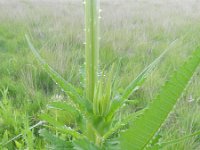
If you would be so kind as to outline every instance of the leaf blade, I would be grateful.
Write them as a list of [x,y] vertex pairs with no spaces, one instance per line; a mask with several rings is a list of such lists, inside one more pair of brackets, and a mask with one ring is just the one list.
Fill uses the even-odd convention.
[[142,116],[135,120],[134,124],[124,133],[122,135],[120,139],[121,141],[121,146],[123,149],[132,150],[130,149],[140,150],[144,149],[149,143],[158,130],[159,130],[163,123],[166,119],[178,100],[177,100],[181,95],[185,88],[188,84],[195,71],[200,63],[200,51],[198,48],[192,55],[192,56],[178,71],[174,73],[170,80],[165,85],[161,90],[160,94],[159,94],[149,106],[149,107],[144,113]]
[[67,95],[69,95],[69,96],[74,104],[77,108],[77,109],[81,109],[82,110],[87,106],[90,104],[88,102],[87,105],[83,104],[87,101],[81,97],[74,86],[68,82],[63,78],[47,64],[41,57],[31,42],[29,37],[26,35],[25,34],[26,39],[31,50],[37,59],[40,64],[41,64],[43,68],[50,76],[55,82],[56,83],[62,88]]

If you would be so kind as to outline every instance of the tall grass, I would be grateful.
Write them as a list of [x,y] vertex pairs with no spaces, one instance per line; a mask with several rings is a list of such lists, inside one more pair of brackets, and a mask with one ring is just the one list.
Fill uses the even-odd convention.
[[[70,111],[65,108],[75,109],[82,119],[76,127],[81,129],[81,134],[75,130],[68,127],[64,127],[62,123],[54,122],[52,118],[46,114],[41,118],[43,119],[51,124],[60,132],[69,134],[73,137],[70,145],[64,145],[62,146],[77,148],[77,147],[93,149],[105,149],[109,146],[114,147],[118,146],[124,149],[151,149],[157,147],[165,146],[165,143],[154,142],[154,137],[172,110],[195,71],[200,62],[199,55],[200,57],[200,52],[198,48],[189,60],[176,72],[172,76],[169,82],[167,82],[153,102],[149,106],[149,107],[140,113],[133,114],[129,114],[128,117],[118,117],[118,113],[125,104],[130,95],[136,91],[144,81],[149,74],[153,71],[155,67],[163,57],[168,49],[167,49],[152,63],[141,72],[136,79],[131,82],[124,91],[117,99],[113,99],[113,84],[112,71],[105,81],[102,76],[99,80],[98,77],[99,46],[99,0],[85,0],[85,19],[86,33],[85,31],[86,39],[85,53],[86,65],[86,85],[84,91],[86,92],[86,96],[83,94],[79,94],[74,86],[67,82],[48,65],[40,56],[31,43],[29,38],[26,36],[29,46],[45,70],[52,78],[69,96],[73,105],[66,105],[59,103],[52,105],[58,109],[63,109],[66,111]],[[133,123],[122,136],[118,139],[121,129],[128,123]],[[119,140],[120,144],[114,145],[110,143],[110,139],[115,139],[115,143]],[[180,141],[192,136],[199,134],[199,132],[181,139]],[[117,137],[113,136],[117,133]],[[167,143],[171,144],[174,142],[169,142]],[[122,120],[119,123],[118,119]]]
[[[60,101],[52,102],[47,106],[48,110],[40,116],[41,120],[48,122],[39,133],[48,144],[45,144],[55,149],[107,149],[116,149],[121,147],[121,149],[141,149],[145,147],[147,149],[157,148],[164,145],[178,143],[199,134],[198,132],[174,141],[156,143],[159,138],[158,134],[159,128],[163,123],[177,101],[177,97],[179,97],[182,90],[188,82],[198,64],[198,58],[199,54],[197,50],[189,61],[178,72],[174,74],[169,83],[164,86],[161,91],[152,103],[145,110],[134,112],[132,109],[133,114],[124,110],[131,109],[130,103],[134,105],[135,101],[130,99],[131,95],[143,89],[140,88],[143,83],[150,73],[151,74],[155,67],[164,57],[165,52],[150,65],[145,68],[129,85],[118,93],[113,86],[115,67],[113,67],[109,73],[105,73],[107,76],[98,75],[98,59],[99,48],[97,47],[99,34],[96,32],[99,25],[94,22],[86,26],[86,32],[89,25],[90,34],[86,35],[86,63],[85,88],[81,88],[81,86],[76,87],[67,81],[66,81],[49,66],[40,56],[31,43],[29,38],[27,37],[28,42],[31,49],[44,69],[51,77],[65,92],[68,98],[68,101]],[[31,139],[33,138],[28,130],[27,123],[25,121],[25,130],[23,136],[28,146],[33,147]],[[90,10],[88,16],[96,12],[99,10],[97,1],[90,2],[87,4],[94,7],[86,7],[86,11]],[[64,122],[63,120],[70,117],[74,118],[73,122]],[[87,50],[87,43],[91,43],[88,45],[93,45],[93,49],[89,46]],[[20,148],[20,143],[15,142],[19,149]],[[99,15],[95,15],[94,21]],[[124,133],[120,132],[126,130],[128,131]],[[153,136],[157,140],[152,140]],[[53,110],[54,115],[50,113]],[[145,129],[147,124],[149,128]],[[27,132],[29,136],[25,136]],[[169,103],[164,103],[169,100]],[[177,87],[173,85],[178,85]]]

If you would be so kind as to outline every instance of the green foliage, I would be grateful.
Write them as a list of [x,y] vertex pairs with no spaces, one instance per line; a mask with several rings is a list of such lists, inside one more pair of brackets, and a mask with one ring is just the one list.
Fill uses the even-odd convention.
[[45,129],[43,129],[39,131],[40,135],[49,143],[46,148],[48,149],[55,150],[62,149],[67,149],[65,150],[70,149],[72,148],[72,144],[71,143],[59,138],[60,137],[55,136],[54,134],[50,132]]
[[[68,33],[70,26],[65,31],[66,25],[62,22],[63,33],[58,34],[57,29],[58,25],[54,26],[49,35],[45,30],[49,30],[46,24],[55,25],[51,21],[51,17],[45,17],[36,23],[31,23],[31,33],[45,45],[42,48],[44,56],[52,66],[51,68],[40,56],[29,41],[29,46],[44,70],[37,65],[24,44],[24,35],[23,30],[27,32],[23,25],[17,25],[13,23],[6,24],[0,23],[0,89],[4,89],[0,97],[0,149],[87,149],[102,149],[115,150],[120,149],[120,141],[125,132],[129,132],[134,127],[134,123],[140,118],[146,118],[142,115],[149,113],[149,107],[144,108],[145,104],[151,99],[171,72],[181,64],[182,60],[186,58],[198,43],[198,23],[190,22],[189,28],[184,25],[167,29],[161,27],[158,29],[156,25],[149,23],[147,27],[143,28],[142,19],[136,20],[129,19],[135,22],[134,31],[131,28],[120,26],[116,24],[105,29],[103,37],[109,36],[108,41],[103,41],[100,53],[101,66],[98,64],[99,30],[98,24],[99,20],[98,1],[92,1],[87,0],[85,5],[87,10],[86,17],[87,26],[86,29],[86,64],[83,63],[82,50],[82,43],[77,26],[73,22],[73,31]],[[168,146],[173,149],[196,149],[195,144],[198,146],[199,140],[199,119],[198,103],[199,99],[199,79],[197,75],[184,100],[183,110],[179,107],[173,116],[169,118],[170,122],[164,128],[149,140],[148,149],[153,149],[157,150]],[[172,50],[165,63],[162,63],[158,70],[154,69],[163,58],[165,52],[151,64],[147,65],[150,62],[168,45],[169,41],[173,41],[184,32],[190,30],[191,26],[195,29],[189,34],[177,42],[175,46],[169,48]],[[38,135],[38,125],[29,126],[38,122],[38,118],[45,121]],[[121,60],[119,67],[112,70],[110,66],[117,60]],[[79,73],[78,68],[82,64],[82,72],[83,78],[79,80]],[[53,80],[58,84],[61,90],[54,85]],[[182,78],[178,78],[175,82],[182,82]],[[105,67],[103,72],[97,69]],[[52,34],[55,27],[55,38]],[[179,126],[174,127],[179,120]],[[28,20],[22,24],[29,24]],[[138,72],[145,68],[138,76]],[[159,110],[152,110],[158,114]],[[187,113],[196,114],[186,116]],[[177,138],[186,134],[188,136]],[[57,72],[51,69],[55,67]],[[145,83],[147,77],[151,77]],[[41,44],[36,42],[37,47]],[[38,29],[43,27],[44,31]],[[155,32],[154,28],[160,30]],[[47,38],[51,40],[46,43]],[[117,72],[121,73],[119,78]],[[174,137],[169,136],[171,132]],[[190,95],[193,97],[187,100]],[[186,145],[193,145],[188,148]],[[66,15],[63,20],[67,20]],[[186,108],[191,109],[189,112]],[[63,52],[59,50],[63,48]],[[63,77],[57,73],[61,73]],[[135,80],[131,79],[135,76]],[[63,80],[67,77],[67,81]]]
[[[113,68],[110,72],[107,79],[104,81],[102,77],[97,86],[93,102],[92,113],[86,103],[88,103],[87,98],[81,97],[79,94],[72,85],[67,83],[64,79],[57,75],[41,58],[33,46],[30,42],[28,36],[27,38],[29,45],[43,67],[50,75],[60,86],[71,98],[73,103],[70,105],[66,104],[63,102],[54,102],[49,106],[54,109],[59,109],[64,111],[68,111],[69,114],[76,112],[76,114],[83,115],[81,116],[87,120],[85,121],[81,119],[78,125],[78,128],[81,129],[82,134],[80,134],[74,130],[70,127],[66,127],[65,124],[46,114],[41,114],[41,119],[47,121],[50,125],[54,127],[48,127],[52,129],[54,128],[58,131],[62,133],[69,134],[76,139],[84,138],[87,141],[94,142],[98,147],[103,147],[103,141],[107,140],[109,136],[118,131],[124,124],[119,126],[115,121],[116,117],[108,118],[108,115],[111,111],[110,107],[111,107],[113,102],[112,99],[112,87],[113,83],[112,80]],[[129,117],[126,120],[125,124],[129,123],[129,120],[135,118]],[[86,109],[82,109],[85,104]],[[80,97],[83,101],[75,101],[80,100]],[[72,104],[75,103],[75,105]]]
[[135,79],[126,87],[121,96],[119,99],[119,100],[113,102],[113,104],[111,110],[112,110],[109,115],[111,118],[115,112],[116,113],[117,110],[121,107],[122,107],[125,102],[130,96],[132,94],[139,89],[142,84],[150,73],[153,71],[156,66],[160,61],[163,57],[165,53],[166,53],[168,49],[166,49],[162,54],[141,72],[136,78],[137,79]]
[[83,99],[79,94],[75,87],[71,84],[69,83],[65,80],[56,72],[42,59],[36,50],[31,43],[30,40],[26,34],[26,38],[30,47],[32,51],[35,55],[37,58],[39,62],[45,70],[51,77],[56,83],[57,84],[61,87],[64,92],[69,95],[72,101],[71,102],[75,105],[73,106],[77,109],[85,110],[83,109],[91,109],[89,108],[91,104],[87,101],[84,102],[86,103],[82,103],[85,101],[81,100]]
[[93,102],[93,113],[98,116],[107,116],[110,111],[112,103],[112,88],[113,84],[112,80],[113,76],[113,68],[114,68],[113,66],[108,76],[105,77],[107,78],[104,83],[104,79],[103,75],[100,80],[97,84],[95,90]]
[[200,63],[200,50],[198,49],[197,49],[189,60],[178,70],[173,74],[171,78],[165,85],[159,93],[158,95],[148,107],[148,109],[144,112],[142,116],[135,120],[131,126],[126,132],[127,133],[122,134],[121,140],[121,144],[123,149],[131,149],[133,148],[137,150],[142,149],[140,150],[147,148],[150,143],[152,139],[161,126],[167,118],[169,114],[172,110],[188,83],[191,79],[192,76],[199,65]]
[[[121,111],[122,106],[126,105],[126,102],[130,95],[138,89],[147,77],[154,69],[163,57],[167,50],[166,50],[152,63],[141,72],[136,79],[131,82],[121,95],[117,99],[113,93],[113,67],[106,79],[103,78],[104,74],[98,80],[99,42],[99,1],[85,0],[86,41],[85,52],[86,63],[85,74],[86,85],[84,87],[84,92],[80,92],[71,84],[65,80],[56,72],[42,59],[37,51],[32,44],[28,36],[26,34],[26,38],[30,48],[43,68],[50,76],[64,91],[70,99],[69,105],[62,103],[54,103],[52,108],[70,112],[74,113],[73,108],[76,114],[82,118],[73,128],[47,114],[43,113],[40,117],[51,125],[49,126],[45,126],[62,134],[70,135],[70,141],[73,149],[107,149],[110,139],[116,138],[120,135],[118,146],[121,146],[122,149],[145,149],[150,147],[151,149],[158,148],[156,144],[159,140],[153,136],[159,131],[161,126],[165,121],[175,105],[198,66],[200,62],[200,51],[197,49],[190,59],[176,72],[173,75],[171,79],[167,82],[153,102],[141,113],[131,115],[118,117],[119,112]],[[52,144],[53,143],[56,148],[56,143],[51,140],[56,139],[63,144],[60,139],[52,135],[50,139],[45,136],[50,133],[44,132],[43,136]],[[128,130],[121,134],[120,133],[123,129]]]

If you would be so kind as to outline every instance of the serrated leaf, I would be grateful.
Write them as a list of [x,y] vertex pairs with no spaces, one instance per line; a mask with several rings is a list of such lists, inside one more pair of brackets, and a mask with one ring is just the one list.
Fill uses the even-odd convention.
[[42,59],[38,52],[34,47],[29,38],[27,35],[25,35],[26,39],[31,50],[37,59],[40,64],[41,64],[43,68],[50,76],[55,82],[57,84],[63,89],[66,94],[70,96],[72,101],[77,107],[77,110],[79,107],[82,111],[86,109],[84,108],[88,108],[89,110],[89,107],[91,104],[80,96],[75,87],[64,79],[55,71]]
[[121,148],[123,149],[130,150],[134,149],[135,150],[143,150],[150,142],[154,136],[158,131],[167,118],[170,113],[173,109],[179,98],[191,79],[195,71],[199,65],[200,63],[200,50],[198,49],[197,49],[183,66],[174,73],[173,74],[169,81],[161,88],[161,90],[158,95],[152,102],[142,116],[135,120],[131,126],[126,132],[122,134],[120,139],[121,143]]
[[120,129],[126,125],[130,122],[134,120],[138,117],[144,113],[145,109],[138,111],[129,115],[122,120],[123,121],[118,122],[114,125],[115,126],[110,129],[109,130],[103,137],[104,141],[105,140],[108,138],[113,134],[120,130]]
[[176,40],[174,41],[170,44],[168,48],[165,49],[157,59],[156,59],[140,73],[136,78],[137,79],[135,79],[127,86],[122,95],[119,99],[114,101],[112,105],[110,115],[109,113],[109,118],[112,118],[113,114],[120,108],[133,92],[135,92],[142,84],[145,80],[149,74],[151,74],[153,70],[154,70],[157,65],[161,60],[169,49],[176,41]]
[[43,129],[39,131],[40,135],[41,136],[49,143],[51,148],[49,149],[56,150],[65,150],[63,149],[68,150],[72,150],[73,148],[73,147],[72,143],[68,141],[63,141],[65,140],[61,139],[53,134],[53,133],[50,132],[45,129]]
[[42,114],[40,117],[41,119],[47,122],[53,126],[54,127],[48,126],[50,128],[54,128],[54,129],[59,131],[65,134],[67,134],[71,135],[76,138],[81,138],[81,135],[77,132],[71,128],[66,126],[64,126],[66,125],[56,120],[54,120],[56,119],[46,114]]

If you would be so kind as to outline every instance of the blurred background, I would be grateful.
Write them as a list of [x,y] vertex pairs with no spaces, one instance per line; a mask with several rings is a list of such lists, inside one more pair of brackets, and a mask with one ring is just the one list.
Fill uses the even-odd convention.
[[[65,99],[65,95],[42,69],[39,65],[29,49],[24,34],[30,35],[35,46],[39,51],[44,59],[59,73],[68,81],[74,83],[78,88],[82,86],[81,76],[84,65],[84,9],[83,0],[0,0],[0,103],[0,143],[20,133],[28,126],[32,125],[39,120],[38,116],[42,111],[46,111],[46,105],[53,100]],[[101,0],[101,40],[100,57],[101,63],[99,67],[102,68],[111,63],[118,62],[121,58],[120,71],[117,77],[119,93],[146,66],[154,60],[163,51],[169,47],[169,51],[162,62],[144,84],[143,87],[130,97],[138,100],[137,104],[132,109],[137,110],[145,107],[153,98],[165,81],[169,78],[171,73],[178,68],[199,45],[200,37],[200,1],[195,0]],[[174,139],[193,132],[200,129],[200,94],[199,90],[200,84],[199,69],[181,100],[165,126],[162,130],[162,137],[165,141],[170,139]],[[167,148],[174,150],[196,150],[200,149],[200,137],[196,137],[191,139]],[[36,133],[30,136],[29,144],[37,143],[39,149],[42,144],[42,141]],[[25,142],[21,139],[12,144],[8,145],[6,149],[13,149],[13,145],[18,145],[22,147]]]

